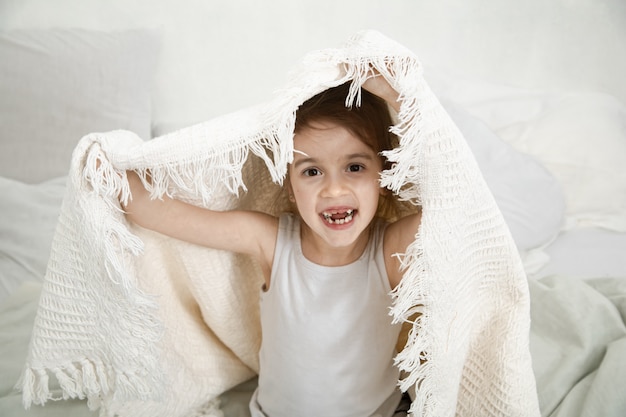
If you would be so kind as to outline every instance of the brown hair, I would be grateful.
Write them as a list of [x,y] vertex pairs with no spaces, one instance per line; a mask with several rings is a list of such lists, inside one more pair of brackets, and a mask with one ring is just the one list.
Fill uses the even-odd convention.
[[[337,124],[347,129],[353,134],[359,138],[376,153],[391,149],[397,145],[397,137],[388,130],[393,123],[386,101],[365,90],[361,90],[361,102],[359,106],[346,107],[346,99],[349,92],[350,82],[325,90],[306,101],[299,107],[296,113],[295,134],[305,128],[314,128],[314,122],[324,121]],[[386,159],[380,154],[383,164],[383,169],[388,168]]]

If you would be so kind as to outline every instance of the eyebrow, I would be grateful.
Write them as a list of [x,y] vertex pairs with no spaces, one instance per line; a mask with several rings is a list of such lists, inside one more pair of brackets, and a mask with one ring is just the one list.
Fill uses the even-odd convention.
[[[364,159],[369,161],[373,161],[375,159],[368,153],[355,153],[346,155],[345,159],[347,160],[360,159]],[[298,160],[292,165],[297,168],[301,165],[306,164],[313,164],[317,163],[317,159],[312,157],[307,157]],[[300,153],[303,154],[305,153]]]

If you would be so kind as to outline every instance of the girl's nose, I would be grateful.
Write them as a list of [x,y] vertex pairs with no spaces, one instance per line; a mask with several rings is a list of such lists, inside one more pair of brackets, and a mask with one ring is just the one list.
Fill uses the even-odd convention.
[[324,196],[333,197],[342,195],[346,190],[344,182],[342,179],[332,175],[327,175],[325,181],[323,190]]

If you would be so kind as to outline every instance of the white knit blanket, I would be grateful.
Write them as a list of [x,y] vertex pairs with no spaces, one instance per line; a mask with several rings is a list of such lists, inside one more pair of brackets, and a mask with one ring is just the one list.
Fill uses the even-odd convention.
[[358,33],[342,48],[317,51],[307,55],[294,71],[286,87],[266,104],[231,114],[146,142],[126,131],[87,135],[76,148],[32,336],[30,351],[20,385],[25,406],[49,401],[48,378],[57,377],[67,397],[87,398],[90,408],[100,408],[102,416],[164,416],[211,415],[211,399],[257,373],[260,335],[258,304],[261,276],[259,268],[246,257],[185,244],[127,223],[117,199],[130,197],[125,170],[151,171],[154,197],[166,194],[214,209],[248,208],[274,210],[274,190],[283,180],[292,155],[295,110],[302,102],[325,89],[353,80],[349,101],[359,101],[359,86],[375,67],[401,95],[402,104],[394,130],[401,139],[400,146],[386,155],[395,165],[382,174],[382,185],[423,208],[422,224],[416,238],[402,258],[406,268],[403,280],[394,292],[393,316],[398,322],[413,317],[407,343],[395,360],[404,373],[399,385],[414,397],[412,413],[417,416],[539,416],[536,391],[529,350],[529,297],[527,283],[513,240],[464,140],[424,80],[420,63],[410,51],[375,32]]

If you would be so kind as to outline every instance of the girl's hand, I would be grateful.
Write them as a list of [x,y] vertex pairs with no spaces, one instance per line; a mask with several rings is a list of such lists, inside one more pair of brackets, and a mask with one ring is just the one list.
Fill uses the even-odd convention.
[[383,99],[398,113],[400,109],[399,94],[378,71],[372,68],[372,75],[368,77],[361,87],[375,95]]

